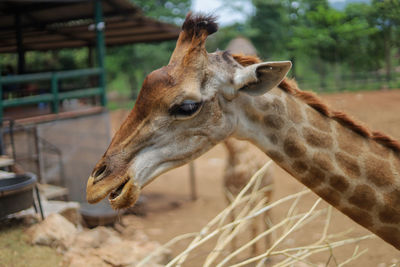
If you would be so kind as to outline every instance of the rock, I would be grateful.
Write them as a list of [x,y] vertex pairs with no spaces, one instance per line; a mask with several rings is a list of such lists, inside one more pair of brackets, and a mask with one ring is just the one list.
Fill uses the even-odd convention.
[[159,228],[150,228],[149,230],[148,228],[148,233],[150,233],[152,235],[159,235],[163,233],[163,229]]
[[[155,250],[160,246],[158,242],[150,241],[151,242],[146,242],[123,240],[122,242],[115,244],[111,245],[107,244],[96,250],[96,255],[104,261],[114,266],[135,266],[142,259]],[[165,263],[169,255],[166,251],[155,258],[148,264],[155,263]]]
[[135,230],[133,234],[130,236],[126,236],[125,239],[128,239],[137,241],[146,242],[150,241],[147,235],[141,230]]
[[63,261],[62,266],[69,267],[111,267],[112,265],[105,263],[103,260],[96,256],[90,254],[86,256],[85,256],[73,254],[64,257]]
[[101,226],[82,232],[78,235],[76,237],[74,241],[74,247],[79,249],[84,248],[97,248],[105,244],[113,244],[121,242],[121,238],[120,238],[118,233],[115,231],[109,228]]
[[[86,266],[90,267],[93,266],[136,266],[139,261],[155,250],[160,247],[160,243],[153,241],[149,241],[148,238],[143,231],[138,230],[132,235],[128,237],[121,235],[113,229],[105,227],[96,227],[96,228],[80,233],[76,236],[72,246],[64,256],[64,262],[68,264],[64,266],[77,266],[75,267]],[[160,253],[160,255],[151,260],[146,266],[163,266],[158,263],[165,263],[171,254],[166,250]]]
[[[134,266],[145,257],[160,247],[159,243],[154,241],[150,241],[145,233],[141,230],[134,229],[134,225],[129,225],[122,229],[122,235],[113,229],[108,227],[100,226],[92,229],[79,232],[75,226],[61,215],[57,214],[52,214],[43,221],[35,225],[28,229],[28,235],[32,244],[44,245],[59,248],[64,253],[63,266],[74,267],[107,267],[116,266],[127,267]],[[146,264],[146,267],[159,267],[169,259],[170,251],[164,250]]]
[[74,239],[74,236],[78,231],[74,225],[62,216],[58,214],[51,214],[43,221],[30,227],[27,231],[29,237],[32,244],[44,245],[52,247],[60,248],[64,250],[68,248],[72,243]]
[[122,225],[127,226],[133,226],[137,229],[141,229],[145,228],[145,221],[143,218],[133,215],[126,215],[122,217],[121,221]]
[[[64,212],[69,213],[71,212],[71,210],[76,210],[77,213],[79,213],[80,205],[78,202],[69,201],[47,200],[43,198],[41,198],[42,206],[44,213],[45,217],[47,217],[52,214],[56,213],[60,214]],[[70,211],[68,212],[69,209]]]
[[80,213],[79,212],[79,208],[74,207],[70,207],[65,209],[60,212],[59,213],[69,221],[75,225],[76,227],[81,228],[82,226],[83,219]]
[[129,225],[122,229],[121,234],[122,238],[127,240],[142,241],[149,241],[149,239],[147,235],[142,231],[144,230],[135,229],[137,228],[133,225]]
[[[78,247],[78,242],[74,242],[74,246],[70,248],[70,250],[64,254],[64,261],[63,259],[64,266],[86,267],[109,266],[117,266],[126,267],[130,266],[134,267],[141,260],[160,246],[158,242],[150,241],[139,241],[123,240],[119,239],[119,242],[111,236],[102,241],[99,247],[93,248],[87,246],[82,248],[82,243]],[[146,263],[146,267],[155,266],[153,267],[164,266],[160,263],[166,263],[170,256],[169,251],[162,251],[159,256],[153,258],[150,262]],[[103,227],[104,229],[96,232],[99,235],[104,235],[109,229]],[[88,240],[88,234],[85,239],[83,240]],[[93,245],[96,242],[92,242]]]

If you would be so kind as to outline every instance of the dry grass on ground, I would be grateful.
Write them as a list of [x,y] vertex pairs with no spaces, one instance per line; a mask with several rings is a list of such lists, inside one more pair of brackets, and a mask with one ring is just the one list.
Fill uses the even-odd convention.
[[27,237],[24,231],[27,229],[27,225],[19,221],[12,220],[6,223],[0,221],[0,267],[53,267],[60,266],[62,256],[54,249],[43,246],[32,246],[27,241]]

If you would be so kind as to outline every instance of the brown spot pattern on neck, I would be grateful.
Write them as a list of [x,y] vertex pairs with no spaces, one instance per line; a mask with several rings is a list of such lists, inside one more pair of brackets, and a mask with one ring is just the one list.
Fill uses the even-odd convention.
[[298,88],[296,82],[288,79],[284,79],[279,85],[278,87],[284,91],[301,99],[307,104],[312,107],[323,115],[333,119],[345,127],[351,130],[364,137],[371,139],[380,144],[400,154],[400,143],[390,137],[379,132],[373,132],[364,126],[354,120],[347,115],[341,112],[335,111],[330,110],[326,104],[319,98],[315,94],[310,92],[302,91]]
[[[345,127],[355,132],[360,135],[373,140],[378,143],[392,150],[400,155],[400,142],[380,132],[376,131],[371,131],[366,127],[358,122],[349,117],[348,115],[341,112],[332,110],[318,97],[314,93],[300,90],[298,87],[296,81],[286,78],[277,86],[282,90],[300,99],[323,115],[333,119]],[[258,57],[254,56],[241,55],[233,54],[233,58],[240,64],[243,66],[248,66],[254,64],[262,62]]]

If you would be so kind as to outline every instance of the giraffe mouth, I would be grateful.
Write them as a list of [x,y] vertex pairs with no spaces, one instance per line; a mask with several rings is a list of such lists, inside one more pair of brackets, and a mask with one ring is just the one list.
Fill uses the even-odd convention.
[[128,182],[130,180],[127,180],[125,181],[117,188],[112,191],[109,195],[109,199],[111,200],[115,199],[119,196],[120,196],[124,187]]
[[126,208],[133,206],[136,202],[140,194],[140,187],[133,183],[132,179],[128,179],[124,181],[119,185],[119,186],[110,193],[108,199],[113,209],[117,209],[115,210]]
[[90,203],[96,203],[107,197],[113,209],[120,209],[127,208],[134,205],[139,196],[141,188],[127,175],[118,179],[115,176],[111,179],[104,179],[96,183],[93,177],[89,177],[87,185],[87,201]]

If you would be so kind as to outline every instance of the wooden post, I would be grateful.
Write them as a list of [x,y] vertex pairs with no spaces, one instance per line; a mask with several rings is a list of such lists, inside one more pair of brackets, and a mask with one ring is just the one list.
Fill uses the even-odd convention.
[[196,180],[195,173],[195,166],[193,161],[189,163],[189,170],[190,182],[191,200],[193,201],[197,200]]

